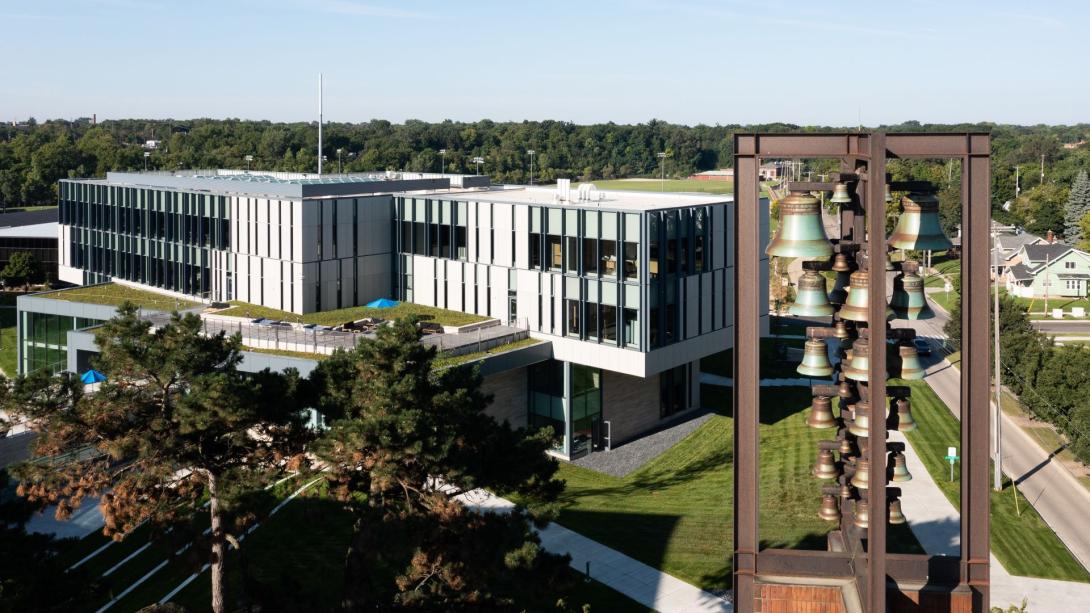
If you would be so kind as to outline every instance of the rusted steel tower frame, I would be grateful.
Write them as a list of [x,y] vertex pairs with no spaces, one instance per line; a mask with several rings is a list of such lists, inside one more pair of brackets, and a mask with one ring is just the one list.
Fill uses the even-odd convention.
[[[739,134],[734,136],[734,356],[734,609],[742,613],[753,610],[756,577],[760,574],[850,578],[859,570],[865,610],[886,610],[888,581],[911,581],[971,590],[973,611],[989,610],[989,328],[990,136],[984,133],[844,133],[840,134]],[[857,569],[861,559],[831,552],[761,549],[759,529],[759,317],[768,307],[760,303],[760,292],[739,290],[756,287],[760,279],[759,167],[761,158],[838,158],[845,173],[859,172],[857,194],[868,208],[871,202],[882,214],[863,218],[860,207],[844,207],[841,214],[843,237],[863,245],[869,237],[868,250],[881,256],[886,250],[884,203],[886,158],[956,158],[962,161],[962,328],[961,421],[962,427],[961,558],[886,553],[885,462],[871,462],[869,548],[862,560],[865,569]],[[885,403],[885,345],[870,343],[870,399],[874,412]],[[869,280],[870,322],[885,322],[885,274],[872,274]],[[885,458],[885,424],[883,419],[870,420],[871,458]],[[828,190],[829,185],[812,184]]]

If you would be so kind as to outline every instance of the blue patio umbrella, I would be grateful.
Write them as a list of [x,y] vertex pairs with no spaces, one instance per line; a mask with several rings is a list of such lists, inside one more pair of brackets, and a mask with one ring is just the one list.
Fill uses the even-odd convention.
[[388,308],[397,306],[399,302],[385,298],[380,298],[366,304],[365,306],[371,308]]
[[91,369],[82,374],[80,378],[81,382],[88,384],[93,384],[105,381],[108,378],[102,373],[94,369]]

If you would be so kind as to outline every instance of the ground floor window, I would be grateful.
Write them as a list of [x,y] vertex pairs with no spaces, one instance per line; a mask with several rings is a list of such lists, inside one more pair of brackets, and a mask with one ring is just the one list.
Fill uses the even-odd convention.
[[586,454],[600,445],[602,436],[601,427],[602,402],[601,381],[601,369],[572,364],[572,444],[571,455],[573,459]]
[[686,396],[687,385],[686,365],[681,365],[660,374],[660,418],[664,418],[682,411],[687,407]]
[[559,453],[566,453],[567,424],[565,419],[563,403],[564,397],[564,362],[550,360],[529,367],[529,403],[528,422],[530,427],[536,429],[551,427],[553,431],[553,450]]

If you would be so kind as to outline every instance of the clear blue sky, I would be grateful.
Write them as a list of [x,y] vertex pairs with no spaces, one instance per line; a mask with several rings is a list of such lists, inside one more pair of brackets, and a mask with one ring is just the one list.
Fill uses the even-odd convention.
[[[850,126],[917,120],[925,122],[990,121],[1025,124],[1090,122],[1090,79],[1086,78],[1090,3],[1076,1],[805,1],[649,0],[615,1],[267,0],[0,0],[0,67],[0,119],[99,117],[235,117],[277,120],[309,120],[315,118],[317,72],[325,73],[325,116],[328,121],[400,120],[554,119],[578,122],[643,122],[653,118],[688,124],[780,122]],[[973,49],[986,59],[959,66]]]

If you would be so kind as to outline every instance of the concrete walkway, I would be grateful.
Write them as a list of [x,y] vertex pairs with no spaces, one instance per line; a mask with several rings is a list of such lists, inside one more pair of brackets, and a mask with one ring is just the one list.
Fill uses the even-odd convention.
[[[538,532],[544,548],[553,553],[571,555],[570,566],[580,572],[586,572],[588,562],[592,578],[623,594],[644,606],[663,612],[730,612],[734,609],[729,601],[638,561],[555,523],[551,524]],[[476,490],[458,497],[464,504],[475,509],[503,513],[514,507],[514,503],[480,490]]]

